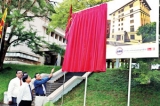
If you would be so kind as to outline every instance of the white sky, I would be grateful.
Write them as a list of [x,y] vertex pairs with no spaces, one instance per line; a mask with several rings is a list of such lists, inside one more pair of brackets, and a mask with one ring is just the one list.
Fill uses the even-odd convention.
[[58,2],[62,2],[64,0],[50,0],[53,1]]
[[[152,10],[151,9],[150,14],[151,22],[155,21],[158,22],[159,18],[159,0],[146,0],[151,8]],[[112,13],[114,11],[127,3],[133,0],[114,0],[112,1],[107,3],[108,5],[108,14]],[[61,2],[64,0],[52,0],[51,1]]]
[[[150,16],[152,22],[155,21],[157,22],[159,20],[158,16],[159,18],[159,0],[146,0],[151,8],[150,15]],[[112,1],[107,3],[108,5],[108,14],[112,13],[114,11],[127,3],[133,0],[114,0]]]

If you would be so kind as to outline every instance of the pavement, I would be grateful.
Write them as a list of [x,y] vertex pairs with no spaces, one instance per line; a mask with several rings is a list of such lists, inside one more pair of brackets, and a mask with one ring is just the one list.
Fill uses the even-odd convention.
[[8,106],[10,105],[4,104],[0,104],[0,106]]

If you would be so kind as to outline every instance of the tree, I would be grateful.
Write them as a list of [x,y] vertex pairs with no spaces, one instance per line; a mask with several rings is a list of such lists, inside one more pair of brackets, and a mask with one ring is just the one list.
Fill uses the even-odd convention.
[[137,36],[138,35],[142,35],[142,42],[144,43],[145,42],[149,42],[156,41],[156,22],[150,22],[152,23],[148,23],[138,28]]
[[[42,37],[38,36],[35,30],[31,27],[28,29],[26,29],[24,24],[25,22],[29,22],[33,20],[36,17],[48,18],[48,16],[55,12],[53,5],[48,1],[50,0],[1,0],[0,2],[1,4],[0,6],[2,13],[0,14],[0,18],[4,12],[5,8],[8,8],[8,13],[5,24],[3,34],[1,45],[0,58],[0,70],[4,69],[3,68],[3,62],[7,51],[9,46],[13,45],[14,46],[24,43],[30,47],[33,51],[38,53],[43,44],[49,45],[48,44],[48,43],[43,40]],[[8,34],[9,36],[7,40],[5,40],[6,31],[9,26],[11,28],[11,32]],[[33,15],[28,15],[28,11],[29,12],[33,13]]]
[[72,4],[72,11],[73,13],[84,9],[87,8],[100,4],[105,2],[112,1],[110,0],[64,0],[63,2],[58,5],[60,6],[55,7],[56,14],[55,12],[51,17],[52,20],[49,25],[49,31],[51,31],[55,29],[57,27],[61,27],[59,28],[65,29],[67,21],[69,14],[70,7]]

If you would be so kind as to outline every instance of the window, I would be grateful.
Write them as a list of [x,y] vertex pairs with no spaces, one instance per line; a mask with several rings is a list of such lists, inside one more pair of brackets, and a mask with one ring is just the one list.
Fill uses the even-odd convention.
[[123,18],[121,18],[121,21],[123,21]]
[[130,35],[130,39],[135,39],[135,35]]
[[134,15],[132,15],[134,14],[130,15],[130,18],[133,18]]
[[112,38],[114,38],[114,35],[112,35]]
[[112,33],[114,33],[114,29],[112,29]]
[[55,36],[54,35],[54,32],[51,32],[51,37]]
[[55,35],[55,39],[58,39],[58,35],[56,33]]
[[123,14],[120,15],[123,16],[124,16],[124,12]]
[[134,26],[130,26],[130,32],[134,32]]
[[118,32],[120,29],[121,28],[118,28]]
[[130,23],[134,23],[134,20],[130,20]]
[[129,7],[132,8],[133,6],[133,4],[130,4]]
[[120,29],[123,30],[123,28]]
[[123,25],[123,23],[120,24]]
[[114,26],[115,25],[111,26],[114,27]]
[[120,26],[120,24],[117,25]]
[[63,43],[65,43],[65,38],[63,38]]
[[59,37],[59,41],[62,41],[62,37],[60,35]]
[[120,22],[120,19],[117,21]]
[[131,9],[130,12],[131,14],[133,11],[133,9]]
[[114,24],[114,21],[113,22]]
[[115,16],[115,14],[112,15]]
[[120,11],[123,12],[125,10],[123,9]]

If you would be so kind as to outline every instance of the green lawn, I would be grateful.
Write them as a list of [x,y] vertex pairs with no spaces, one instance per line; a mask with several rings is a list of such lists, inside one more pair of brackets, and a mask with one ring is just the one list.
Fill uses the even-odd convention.
[[[123,71],[112,69],[112,70],[108,68],[106,72],[98,73],[94,73],[89,76],[88,80],[87,91],[86,106],[127,106],[128,90],[128,71]],[[130,106],[160,106],[160,85],[153,83],[149,85],[140,85],[138,84],[132,79]],[[3,92],[7,90],[8,82],[9,84],[10,79],[15,77],[15,71],[18,70],[22,70],[28,72],[32,78],[35,72],[45,73],[49,73],[53,66],[43,66],[23,65],[5,65],[5,67],[10,67],[13,69],[7,69],[4,71],[0,73],[0,81],[2,82],[0,88],[0,99],[2,102],[3,96]],[[84,95],[84,91],[85,83],[83,82],[80,84],[66,95],[64,95],[63,104],[63,106],[83,106]],[[55,106],[61,106],[62,100],[61,98],[60,100],[55,103],[54,102]],[[56,67],[56,70],[60,68],[61,67]]]
[[[108,69],[105,73],[95,73],[91,75],[88,79],[87,93],[86,106],[127,106],[128,90],[128,71],[122,71],[112,70]],[[130,102],[130,106],[160,106],[160,88],[156,87],[159,85],[156,86],[150,85],[139,85],[135,82],[134,82],[132,78],[131,97]],[[85,83],[84,82],[79,85],[79,86],[72,90],[69,94],[65,95],[64,96],[64,101],[63,106],[83,106],[84,92]],[[55,103],[55,106],[60,106],[61,102],[62,104],[62,99]]]

